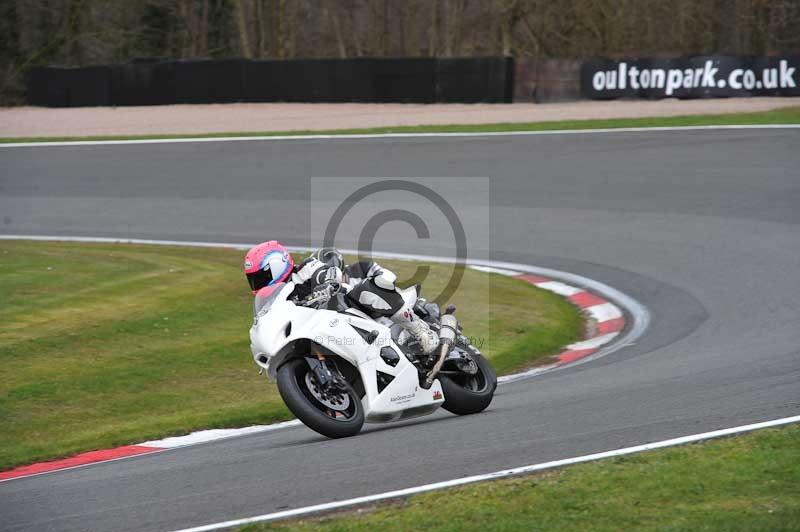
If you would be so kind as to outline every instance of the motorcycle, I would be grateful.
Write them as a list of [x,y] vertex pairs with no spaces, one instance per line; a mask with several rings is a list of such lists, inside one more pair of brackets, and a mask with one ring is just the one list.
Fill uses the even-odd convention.
[[363,312],[348,305],[339,286],[321,300],[296,301],[291,296],[295,286],[290,282],[274,284],[269,292],[256,298],[254,322],[250,330],[251,349],[254,361],[277,385],[281,397],[293,414],[311,429],[332,439],[356,435],[365,423],[385,423],[431,414],[441,407],[454,414],[465,415],[481,412],[491,403],[497,384],[496,373],[481,353],[462,333],[455,316],[455,307],[451,306],[442,315],[439,306],[420,297],[418,286],[401,291],[405,301],[412,305],[418,318],[426,320],[440,336],[440,346],[430,355],[425,355],[414,339],[401,327],[387,318],[373,319]]

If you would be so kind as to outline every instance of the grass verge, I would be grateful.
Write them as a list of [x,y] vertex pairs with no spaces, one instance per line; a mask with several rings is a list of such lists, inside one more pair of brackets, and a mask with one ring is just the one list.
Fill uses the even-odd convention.
[[576,530],[606,531],[633,530],[687,531],[710,530],[741,531],[800,531],[800,424],[735,437],[573,466],[540,474],[422,494],[398,502],[333,517],[248,526],[246,531],[300,531],[304,530],[373,531],[435,530],[439,531]]
[[435,133],[439,132],[464,133],[571,130],[646,127],[669,127],[715,125],[767,125],[800,124],[800,106],[795,106],[762,112],[639,118],[576,120],[465,125],[429,125],[386,127],[354,129],[284,131],[268,132],[237,132],[196,134],[81,136],[43,137],[12,137],[0,138],[0,143],[85,141],[166,139],[185,138],[259,137],[318,135],[386,134],[391,133]]
[[[280,421],[291,417],[272,383],[259,376],[250,357],[248,331],[252,317],[252,299],[240,269],[243,252],[234,250],[116,244],[88,244],[18,241],[0,241],[0,421],[0,469],[89,450],[133,443],[210,427],[229,427]],[[581,335],[582,321],[578,310],[559,297],[512,278],[466,270],[464,280],[452,299],[459,307],[458,315],[466,330],[502,373],[554,353]],[[450,277],[451,265],[431,265],[424,290],[436,295]],[[381,261],[402,279],[412,277],[416,263]]]

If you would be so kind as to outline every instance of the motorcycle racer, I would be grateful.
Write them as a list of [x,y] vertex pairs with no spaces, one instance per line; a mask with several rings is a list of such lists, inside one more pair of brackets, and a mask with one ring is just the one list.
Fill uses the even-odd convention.
[[275,284],[291,279],[294,284],[293,296],[298,300],[313,299],[331,295],[341,287],[345,289],[347,302],[373,318],[387,317],[402,327],[417,340],[424,353],[428,354],[434,351],[440,342],[438,336],[427,323],[414,314],[413,306],[406,303],[396,285],[396,274],[372,261],[362,261],[345,267],[342,255],[335,248],[321,248],[296,266],[287,249],[279,241],[268,241],[251,248],[245,256],[244,271],[254,295],[266,296]]

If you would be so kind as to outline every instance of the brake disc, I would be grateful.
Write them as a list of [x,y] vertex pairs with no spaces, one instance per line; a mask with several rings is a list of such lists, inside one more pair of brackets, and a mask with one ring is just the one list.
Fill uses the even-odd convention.
[[305,381],[307,388],[314,397],[318,401],[329,408],[335,411],[344,411],[348,409],[350,405],[350,396],[345,392],[339,392],[335,394],[325,393],[323,392],[313,378],[311,372],[307,372],[305,376]]

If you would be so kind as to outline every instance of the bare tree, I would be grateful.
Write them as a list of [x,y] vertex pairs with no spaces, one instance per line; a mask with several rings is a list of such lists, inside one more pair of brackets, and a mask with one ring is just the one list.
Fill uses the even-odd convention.
[[514,29],[521,16],[519,2],[518,0],[498,0],[498,10],[500,14],[501,40],[501,55],[506,56],[511,56],[513,52],[514,46],[513,37]]
[[249,43],[248,18],[243,0],[232,0],[236,18],[240,52],[246,58],[251,58],[252,54]]
[[327,6],[323,8],[324,18],[332,25],[339,57],[342,58],[347,58],[347,48],[342,34],[342,30],[339,10],[335,8],[331,9]]
[[438,55],[439,30],[441,15],[441,4],[443,0],[430,0],[432,9],[431,22],[429,29],[429,40],[428,55],[432,57]]
[[27,68],[41,64],[83,65],[118,62],[141,56],[190,57],[255,57],[264,58],[389,56],[526,55],[538,57],[567,57],[720,53],[754,54],[800,51],[800,0],[521,0],[47,0],[0,0],[0,100],[19,101]]

